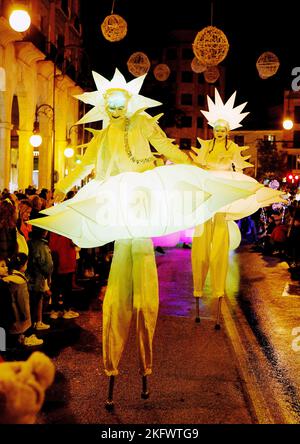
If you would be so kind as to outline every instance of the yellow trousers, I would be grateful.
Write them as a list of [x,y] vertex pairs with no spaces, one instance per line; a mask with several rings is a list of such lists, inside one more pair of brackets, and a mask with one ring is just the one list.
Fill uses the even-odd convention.
[[206,222],[196,227],[192,244],[192,265],[194,289],[194,297],[203,297],[203,290],[208,271],[210,269],[210,274],[212,294],[215,298],[224,296],[229,257],[229,235],[227,223],[224,213],[218,213]]
[[153,246],[151,239],[116,240],[113,258],[103,305],[103,358],[105,373],[109,376],[118,374],[118,365],[128,337],[132,316],[136,314],[136,328],[139,358],[140,373],[144,376],[152,373],[152,343],[157,319],[159,302],[158,293],[158,284],[157,271]]

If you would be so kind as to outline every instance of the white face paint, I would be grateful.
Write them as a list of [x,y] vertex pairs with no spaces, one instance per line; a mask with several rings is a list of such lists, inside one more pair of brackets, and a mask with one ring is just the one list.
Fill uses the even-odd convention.
[[227,135],[228,135],[228,126],[226,121],[225,121],[220,120],[216,122],[213,129],[214,138],[219,141],[221,141],[225,140]]
[[125,117],[126,117],[127,110],[128,104],[128,100],[129,98],[126,92],[118,91],[114,91],[110,93],[106,99],[106,111],[111,121],[113,121],[121,119]]

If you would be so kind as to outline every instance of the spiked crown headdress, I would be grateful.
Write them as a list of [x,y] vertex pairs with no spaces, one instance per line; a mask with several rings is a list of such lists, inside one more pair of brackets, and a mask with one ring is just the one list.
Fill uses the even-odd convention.
[[107,95],[109,95],[113,90],[126,91],[128,98],[128,107],[127,114],[129,117],[139,110],[144,110],[150,107],[161,105],[161,102],[145,97],[139,94],[142,85],[145,78],[146,74],[138,77],[132,80],[127,83],[124,77],[116,67],[112,80],[110,81],[101,75],[93,71],[92,73],[97,89],[96,91],[90,92],[86,92],[80,95],[76,95],[75,97],[83,102],[95,106],[90,110],[76,123],[80,124],[93,122],[103,120],[105,127],[108,122],[108,116],[105,109]]
[[242,126],[240,123],[250,112],[241,113],[247,103],[246,102],[234,108],[234,103],[236,95],[235,91],[225,104],[223,102],[216,88],[215,91],[215,104],[209,96],[207,96],[208,106],[208,111],[200,110],[207,120],[210,126],[215,127],[217,122],[220,121],[226,122],[228,125],[228,129],[232,130]]

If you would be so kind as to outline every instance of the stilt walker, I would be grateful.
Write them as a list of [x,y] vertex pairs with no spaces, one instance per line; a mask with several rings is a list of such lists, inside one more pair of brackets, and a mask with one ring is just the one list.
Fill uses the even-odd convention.
[[[238,234],[237,226],[233,226],[233,219],[238,219],[253,213],[264,204],[262,199],[259,203],[259,195],[254,200],[239,202],[224,208],[211,219],[196,227],[192,245],[192,264],[194,288],[194,295],[196,302],[196,322],[200,323],[199,302],[202,295],[208,271],[210,270],[212,296],[218,299],[215,329],[220,330],[221,306],[225,293],[225,288],[228,265],[229,245],[236,242],[229,238],[228,224],[231,223],[232,233]],[[213,139],[209,140],[198,139],[201,145],[200,149],[192,148],[196,154],[192,154],[193,159],[201,168],[209,170],[218,176],[239,180],[246,176],[241,173],[244,168],[254,166],[246,161],[250,156],[242,157],[241,152],[249,147],[240,147],[229,139],[229,131],[241,126],[240,122],[248,113],[241,113],[246,104],[246,102],[234,108],[235,92],[225,104],[215,88],[215,104],[208,96],[208,111],[201,111],[213,128]]]
[[[93,167],[96,167],[96,178],[102,180],[123,172],[142,172],[155,167],[155,159],[150,148],[150,143],[158,152],[176,163],[191,163],[187,155],[178,149],[158,126],[156,119],[145,113],[146,108],[159,105],[161,103],[138,94],[146,75],[137,78],[127,83],[122,74],[116,69],[113,79],[109,81],[97,73],[92,73],[98,90],[78,96],[79,99],[95,106],[77,123],[85,123],[103,119],[105,129],[94,132],[94,137],[88,147],[82,164],[56,185],[55,200],[60,201],[67,191],[80,179],[89,174]],[[133,313],[136,317],[136,328],[138,340],[140,372],[142,377],[142,391],[141,395],[144,399],[148,398],[147,376],[152,373],[152,344],[158,312],[158,282],[154,251],[151,238],[130,239],[116,240],[113,258],[103,308],[103,356],[105,372],[109,377],[109,388],[106,406],[110,411],[113,407],[113,390],[120,360],[127,338]]]

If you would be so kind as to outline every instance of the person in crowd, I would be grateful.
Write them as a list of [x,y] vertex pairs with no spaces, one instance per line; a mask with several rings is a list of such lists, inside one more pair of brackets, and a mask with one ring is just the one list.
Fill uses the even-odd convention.
[[72,309],[72,292],[74,280],[74,276],[76,271],[76,247],[70,239],[55,233],[50,233],[49,239],[49,243],[54,265],[54,269],[52,277],[52,284],[51,288],[52,292],[52,310],[50,316],[51,319],[56,319],[61,316],[65,319],[71,319],[79,317],[79,313]]
[[10,199],[6,198],[0,202],[0,256],[6,259],[10,258],[15,255],[18,251],[17,234],[16,226],[17,222],[17,211],[15,206]]
[[51,280],[51,277],[53,269],[53,262],[47,239],[48,232],[37,227],[33,227],[31,233],[31,237],[28,243],[29,249],[29,259],[27,273],[29,282],[30,296],[31,314],[34,328],[37,330],[45,330],[50,328],[50,325],[43,322],[43,304],[45,293]]
[[17,223],[17,227],[19,231],[25,238],[28,243],[30,233],[32,228],[30,224],[27,223],[30,217],[30,216],[32,209],[32,204],[30,200],[28,199],[21,199],[19,203],[19,215]]
[[46,188],[42,188],[41,192],[40,192],[39,196],[42,201],[42,209],[48,208],[53,204],[52,195],[51,191]]
[[8,268],[6,258],[0,254],[0,327],[4,329],[7,333],[14,320],[14,316],[12,308],[12,304],[10,292],[8,283],[5,279],[8,275]]
[[9,286],[11,298],[11,302],[13,313],[13,321],[10,325],[8,330],[9,334],[17,338],[15,342],[28,347],[38,346],[43,344],[43,340],[37,337],[33,332],[31,327],[30,298],[27,279],[25,275],[28,262],[28,256],[23,253],[18,253],[12,260],[10,264],[11,272],[4,280],[9,283]]
[[30,197],[29,199],[32,205],[32,209],[30,213],[29,219],[34,219],[40,217],[41,217],[40,211],[42,210],[43,205],[43,201],[40,197],[39,195],[35,194],[31,196]]
[[290,266],[290,270],[293,274],[297,273],[297,276],[300,276],[300,208],[296,208],[292,217],[287,237],[287,246],[286,251],[288,259]]
[[275,226],[272,231],[270,235],[270,240],[271,254],[284,254],[286,247],[288,229],[288,225],[283,222],[282,219],[282,215],[280,214],[274,214],[273,217],[275,224]]

